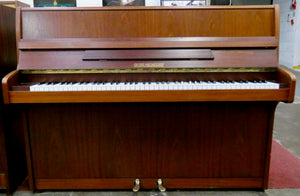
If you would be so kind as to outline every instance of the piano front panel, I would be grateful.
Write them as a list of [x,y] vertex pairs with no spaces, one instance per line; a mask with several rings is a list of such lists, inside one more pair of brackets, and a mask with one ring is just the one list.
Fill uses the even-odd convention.
[[[55,182],[52,186],[59,187],[59,179],[72,183],[63,188],[69,187],[73,188],[78,187],[78,183],[88,179],[97,181],[103,179],[133,179],[138,178],[142,180],[162,178],[175,179],[196,178],[215,179],[214,184],[219,178],[229,180],[238,179],[251,181],[255,179],[255,187],[262,186],[265,173],[266,149],[268,138],[268,132],[271,128],[269,123],[269,119],[276,104],[271,102],[229,102],[223,103],[123,103],[89,104],[40,104],[31,105],[28,112],[28,118],[31,119],[28,126],[30,136],[33,173],[38,189],[43,189],[47,187],[46,182]],[[94,188],[104,188],[111,185],[96,185],[93,182]],[[151,186],[146,188],[155,188],[155,182]],[[206,181],[197,186],[205,186]],[[230,186],[236,187],[240,184],[232,185],[232,180]]]
[[[119,57],[122,53],[121,50],[105,50],[108,56],[115,57],[116,55],[120,59],[105,59],[84,61],[85,50],[23,50],[20,51],[20,62],[18,66],[19,70],[28,70],[61,69],[121,69],[134,68],[135,65],[139,63],[144,63],[159,64],[164,68],[238,68],[261,67],[259,68],[268,67],[277,67],[277,50],[274,48],[267,49],[211,49],[214,59],[205,60],[192,58],[190,59],[185,59],[181,58],[182,54],[173,49],[173,55],[180,59],[165,59],[161,58],[153,59],[148,59],[141,55],[141,59],[126,59],[125,55],[123,60]],[[158,49],[146,50],[140,49],[135,51],[137,51],[146,56],[147,53],[163,52],[167,49]],[[186,49],[184,53],[186,56],[193,52],[193,51]],[[131,50],[126,49],[124,53]],[[165,58],[169,57],[166,54]]]
[[22,9],[22,34],[21,38],[29,39],[52,38],[126,38],[149,37],[218,37],[261,36],[275,36],[275,9],[271,6],[262,7],[258,9],[254,7],[235,7],[233,5],[229,11],[227,7],[190,7],[187,13],[186,9],[170,7],[134,7],[136,8],[121,7],[113,9],[101,8],[96,9],[86,8],[61,9],[57,10],[53,9],[50,11],[46,9],[35,10],[26,8]]

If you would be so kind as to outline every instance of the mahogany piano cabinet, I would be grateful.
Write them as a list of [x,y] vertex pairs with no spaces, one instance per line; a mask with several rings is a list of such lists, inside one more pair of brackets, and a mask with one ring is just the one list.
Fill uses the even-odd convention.
[[7,104],[19,107],[24,113],[22,122],[25,133],[29,185],[31,190],[102,189],[150,189],[157,188],[162,191],[167,189],[214,188],[267,188],[274,113],[278,101],[292,102],[294,98],[295,76],[278,66],[279,22],[279,7],[275,5],[267,6],[165,7],[113,7],[91,8],[23,8],[17,10],[17,33],[19,66],[2,80],[4,101]]
[[[19,123],[17,123],[10,119],[15,117],[14,111],[14,107],[9,108],[4,105],[2,97],[1,99],[0,104],[0,189],[9,192],[17,187],[24,180],[27,175],[25,151],[24,150],[24,142],[23,135],[18,127]],[[15,9],[10,7],[2,6],[0,3],[0,77],[3,77],[12,70],[16,69],[17,63],[16,36],[15,29]],[[1,97],[2,95],[2,89],[1,91]]]

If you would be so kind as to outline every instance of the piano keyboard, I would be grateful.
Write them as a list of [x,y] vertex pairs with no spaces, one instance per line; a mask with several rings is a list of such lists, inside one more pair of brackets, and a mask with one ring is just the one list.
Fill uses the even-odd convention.
[[30,86],[30,91],[125,91],[148,90],[217,90],[240,89],[279,89],[279,84],[274,82],[266,81],[177,81],[175,82],[93,82],[85,83],[87,82],[67,83],[43,83],[35,84]]

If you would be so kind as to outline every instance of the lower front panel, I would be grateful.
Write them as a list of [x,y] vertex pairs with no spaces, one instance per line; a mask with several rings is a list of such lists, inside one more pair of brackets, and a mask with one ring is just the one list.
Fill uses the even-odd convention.
[[157,179],[162,178],[167,188],[256,188],[263,187],[268,156],[267,150],[272,113],[276,104],[261,102],[213,102],[211,103],[116,103],[94,104],[64,104],[30,105],[28,109],[28,121],[33,177],[36,189],[75,189],[132,188],[134,179],[140,178],[145,188],[155,188]]

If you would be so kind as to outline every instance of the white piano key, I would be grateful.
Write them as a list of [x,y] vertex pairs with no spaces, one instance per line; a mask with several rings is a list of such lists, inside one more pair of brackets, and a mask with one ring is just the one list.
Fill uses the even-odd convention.
[[41,84],[38,83],[33,85],[32,85],[29,87],[30,91],[39,91],[37,90],[39,85]]

